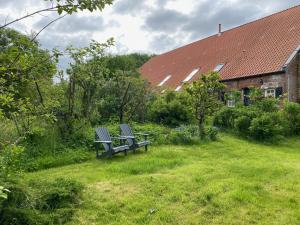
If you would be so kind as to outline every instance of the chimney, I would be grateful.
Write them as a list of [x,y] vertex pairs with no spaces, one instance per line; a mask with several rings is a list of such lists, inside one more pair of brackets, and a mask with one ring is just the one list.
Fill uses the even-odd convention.
[[223,25],[219,24],[219,29],[218,36],[221,36],[222,32],[222,26]]

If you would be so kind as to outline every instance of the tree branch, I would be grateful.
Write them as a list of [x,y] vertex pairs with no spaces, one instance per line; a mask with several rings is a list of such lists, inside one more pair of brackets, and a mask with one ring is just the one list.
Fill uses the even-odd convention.
[[[0,26],[0,29],[2,29],[14,23],[24,19],[32,16],[36,14],[38,14],[42,12],[57,11],[58,8],[61,7],[69,7],[73,5],[67,4],[66,5],[58,6],[59,5],[54,6],[44,9],[39,10],[32,13],[31,13],[19,18],[4,24],[5,25]],[[76,5],[74,6],[78,6],[80,5]]]

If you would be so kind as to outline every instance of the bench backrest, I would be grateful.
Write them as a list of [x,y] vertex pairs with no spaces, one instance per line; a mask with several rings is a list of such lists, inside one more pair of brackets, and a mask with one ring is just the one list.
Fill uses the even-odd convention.
[[[134,136],[134,135],[129,125],[127,124],[122,124],[120,125],[121,131],[121,135],[124,136]],[[133,138],[127,138],[127,143],[128,141],[129,146],[132,146],[134,143],[132,139]]]
[[[111,137],[107,128],[101,127],[100,128],[96,128],[96,140],[105,141],[112,141],[111,138]],[[111,150],[109,148],[109,144],[105,143],[102,143],[104,147],[105,150],[107,151]]]

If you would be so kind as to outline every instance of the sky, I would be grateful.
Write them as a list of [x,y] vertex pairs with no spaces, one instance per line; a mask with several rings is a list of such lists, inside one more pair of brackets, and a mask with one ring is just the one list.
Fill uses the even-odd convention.
[[[190,0],[115,0],[113,5],[107,7],[101,12],[79,12],[73,15],[69,15],[50,26],[39,35],[38,39],[42,47],[49,49],[56,47],[62,49],[71,44],[77,47],[87,46],[92,39],[100,42],[104,42],[112,36],[115,40],[115,47],[111,48],[111,53],[118,54],[123,54],[135,52],[154,54],[159,54],[173,49],[217,33],[218,29],[218,24],[221,23],[223,31],[260,18],[296,5],[300,5],[300,0]],[[41,0],[0,0],[0,24],[3,24],[26,14],[49,6],[49,1]],[[45,25],[59,16],[54,12],[39,14],[16,23],[10,26],[26,34],[31,34],[38,31]]]

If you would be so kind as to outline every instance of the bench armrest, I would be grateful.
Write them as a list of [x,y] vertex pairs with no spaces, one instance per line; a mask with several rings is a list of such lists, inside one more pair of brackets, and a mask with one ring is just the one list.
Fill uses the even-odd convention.
[[127,138],[123,136],[118,136],[120,137],[111,137],[112,139],[121,140],[126,140]]
[[149,136],[151,134],[146,133],[142,133],[138,132],[140,133],[135,133],[133,134],[140,135]]
[[136,137],[132,136],[121,136],[122,138],[127,139],[134,139]]
[[96,143],[105,143],[109,144],[113,142],[111,141],[93,141]]

